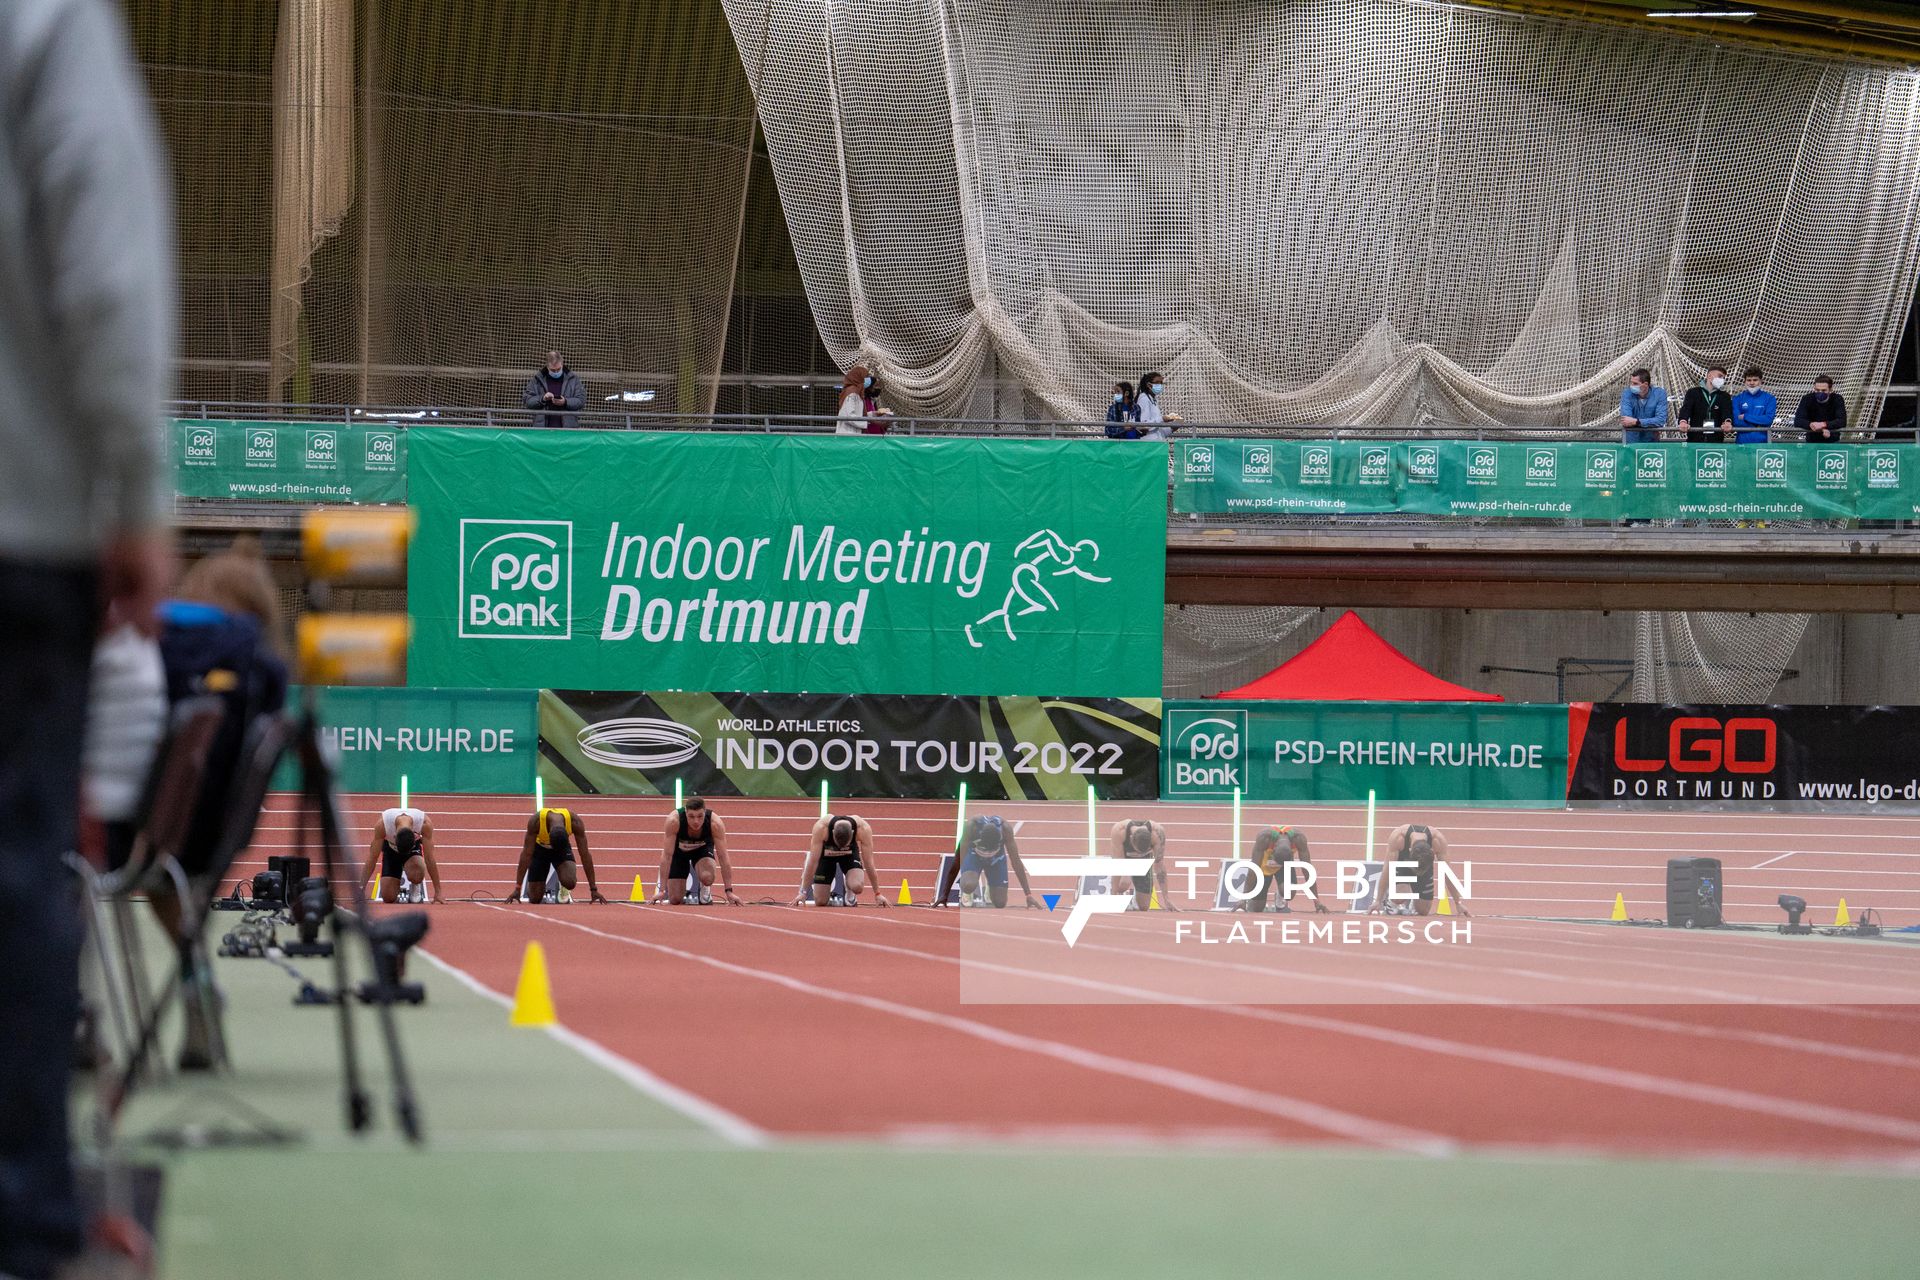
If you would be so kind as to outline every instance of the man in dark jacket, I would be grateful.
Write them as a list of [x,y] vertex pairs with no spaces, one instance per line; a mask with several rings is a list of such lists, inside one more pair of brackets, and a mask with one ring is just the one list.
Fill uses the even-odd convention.
[[584,404],[584,382],[565,363],[559,350],[548,351],[546,365],[535,373],[526,385],[523,395],[524,406],[530,410],[538,410],[530,424],[535,427],[573,428],[578,426],[579,412]]
[[1677,425],[1686,431],[1686,439],[1691,443],[1719,443],[1725,439],[1725,432],[1730,429],[1733,416],[1732,398],[1726,389],[1726,370],[1717,366],[1709,368],[1706,384],[1689,389],[1684,399]]
[[1834,390],[1832,379],[1825,374],[1815,379],[1812,391],[1802,398],[1795,415],[1795,428],[1802,432],[1807,443],[1833,444],[1839,442],[1847,423],[1846,407],[1842,395]]

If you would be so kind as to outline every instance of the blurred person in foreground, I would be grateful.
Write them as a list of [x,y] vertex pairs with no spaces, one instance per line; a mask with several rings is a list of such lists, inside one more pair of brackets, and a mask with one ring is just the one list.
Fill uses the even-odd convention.
[[70,1159],[67,1094],[78,1005],[79,918],[72,895],[49,891],[62,880],[61,854],[74,847],[90,653],[107,609],[124,624],[151,632],[158,597],[171,574],[164,413],[173,354],[176,310],[170,203],[157,136],[116,7],[103,0],[9,0],[0,9],[0,383],[15,391],[0,414],[0,450],[9,470],[0,497],[0,1028],[0,1273],[28,1280],[82,1273],[83,1224]]

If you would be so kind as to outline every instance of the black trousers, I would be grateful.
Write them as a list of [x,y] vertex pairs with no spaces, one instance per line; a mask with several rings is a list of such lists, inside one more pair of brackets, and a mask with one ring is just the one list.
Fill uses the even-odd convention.
[[41,1280],[81,1246],[81,1224],[70,1160],[67,1104],[78,1002],[79,902],[60,857],[76,844],[79,778],[90,660],[97,620],[96,578],[92,571],[0,561],[0,1273]]

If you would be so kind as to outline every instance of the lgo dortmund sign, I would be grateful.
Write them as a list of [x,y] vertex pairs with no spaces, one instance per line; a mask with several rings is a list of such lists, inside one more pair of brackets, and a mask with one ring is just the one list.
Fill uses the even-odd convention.
[[1159,453],[1059,442],[417,429],[410,433],[411,494],[420,522],[410,553],[411,681],[421,685],[915,694],[1153,696],[1160,690],[1160,632],[1164,585],[1164,462]]

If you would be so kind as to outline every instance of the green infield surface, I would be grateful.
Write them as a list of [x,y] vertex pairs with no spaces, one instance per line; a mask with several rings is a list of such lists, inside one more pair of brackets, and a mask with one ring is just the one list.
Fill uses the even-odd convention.
[[[271,1150],[202,1150],[167,1156],[160,1273],[181,1280],[267,1275],[289,1280],[390,1273],[416,1280],[494,1276],[1354,1276],[1748,1276],[1797,1274],[1814,1259],[1843,1259],[1850,1274],[1905,1275],[1920,1250],[1919,1184],[1905,1133],[1878,1160],[1796,1160],[1790,1119],[1773,1149],[1646,1158],[1585,1143],[1460,1147],[1448,1156],[1409,1155],[1194,1122],[1154,1084],[1083,1079],[1104,1125],[1082,1121],[1049,1132],[1040,1116],[1001,1129],[994,1097],[1017,1098],[1032,1064],[1014,1053],[961,1116],[937,1096],[874,1085],[857,1071],[793,1082],[814,1060],[787,1057],[778,1033],[756,1024],[764,995],[637,954],[622,981],[645,997],[627,1007],[620,1035],[509,1027],[505,1000],[522,938],[539,937],[552,952],[560,1018],[593,1024],[563,918],[607,936],[706,937],[720,927],[634,906],[545,908],[545,916],[461,904],[438,909],[426,947],[469,962],[473,977],[416,958],[408,976],[426,983],[428,1003],[398,1014],[430,1137],[420,1150],[398,1139],[374,1018],[359,1017],[377,1127],[362,1139],[344,1133],[335,1015],[291,1004],[296,981],[266,960],[218,960],[237,1072],[217,1079],[172,1079],[139,1095],[124,1124],[130,1137],[164,1126],[237,1124],[236,1098],[304,1131],[302,1144]],[[813,1103],[776,1123],[741,1090],[763,1079]],[[804,930],[907,926],[906,913],[845,912],[810,920]],[[866,1035],[855,1010],[806,1007],[828,1040],[843,1017],[852,1041]],[[839,985],[882,993],[899,989],[879,966],[859,965]],[[1282,1029],[1271,1029],[1272,1086],[1299,1072]],[[810,913],[749,907],[738,915],[786,925]],[[481,949],[513,951],[497,965],[470,963]],[[330,977],[327,961],[296,961],[317,982]],[[741,965],[765,965],[768,955],[741,944]],[[684,1064],[729,1062],[704,1081]],[[949,999],[946,1013],[984,1016]],[[710,1095],[734,1109],[701,1111]]]

